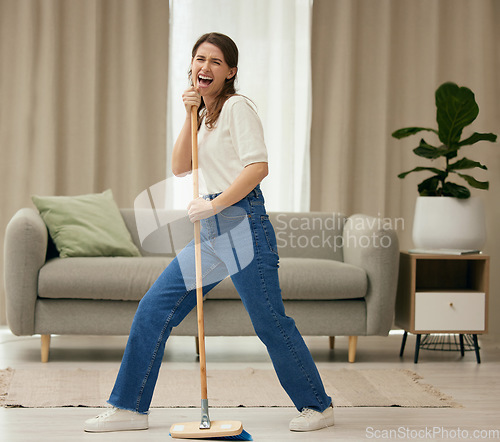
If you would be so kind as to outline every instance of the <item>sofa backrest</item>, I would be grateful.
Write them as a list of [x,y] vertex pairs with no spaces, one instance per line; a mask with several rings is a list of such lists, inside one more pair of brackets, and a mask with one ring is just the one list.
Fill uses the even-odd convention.
[[192,240],[194,235],[193,230],[193,224],[189,221],[186,210],[162,210],[140,209],[136,210],[132,209],[120,209],[126,225],[131,234],[133,240],[143,256],[173,256]]
[[341,214],[324,212],[270,212],[269,216],[275,230],[278,248],[280,257],[298,257],[324,259],[331,259],[339,261],[343,261],[342,246],[342,239],[343,229],[345,222],[345,216]]
[[[342,245],[342,236],[346,217],[341,214],[325,212],[269,212],[269,217],[275,231],[279,254],[281,258],[294,257],[343,260]],[[121,209],[122,215],[134,242],[144,256],[175,256],[193,237],[193,224],[189,221],[186,210],[159,210],[155,212],[148,210]]]

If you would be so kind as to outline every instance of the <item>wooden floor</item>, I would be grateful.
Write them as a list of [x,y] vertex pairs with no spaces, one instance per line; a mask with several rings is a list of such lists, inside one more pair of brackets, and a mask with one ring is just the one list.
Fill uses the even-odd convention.
[[[446,409],[363,408],[335,408],[336,424],[333,428],[307,433],[293,433],[288,430],[288,421],[296,415],[294,408],[270,408],[211,409],[211,418],[241,420],[255,441],[355,441],[378,440],[390,441],[417,440],[500,440],[500,342],[487,338],[480,339],[482,363],[478,366],[473,352],[467,352],[463,359],[458,352],[441,352],[421,351],[418,365],[413,363],[414,336],[409,336],[404,359],[399,358],[401,334],[395,333],[387,337],[361,337],[358,341],[357,361],[352,365],[347,362],[347,338],[337,337],[335,350],[328,350],[328,338],[305,338],[319,367],[360,369],[373,368],[404,368],[413,370],[423,377],[422,382],[430,383],[462,404],[464,408]],[[199,420],[199,411],[195,409],[152,409],[150,416],[150,429],[146,431],[103,434],[88,434],[83,432],[82,425],[84,420],[96,414],[101,410],[88,408],[24,409],[0,409],[0,440],[5,442],[48,441],[169,441],[168,429],[173,422]],[[53,336],[52,341],[50,366],[61,368],[81,368],[92,369],[118,367],[126,341],[126,337],[81,337]],[[208,370],[220,368],[270,368],[271,364],[264,347],[257,338],[207,338],[207,350]],[[5,327],[0,329],[0,368],[31,368],[39,366],[39,337],[15,337]],[[172,368],[197,369],[194,338],[172,337],[167,345],[165,360]]]

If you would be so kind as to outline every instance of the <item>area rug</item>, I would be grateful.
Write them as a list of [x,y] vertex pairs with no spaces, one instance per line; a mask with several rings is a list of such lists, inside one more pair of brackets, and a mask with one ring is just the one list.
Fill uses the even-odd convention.
[[[55,407],[105,407],[117,374],[117,370],[68,370],[43,367],[39,369],[0,370],[0,405],[7,407],[46,408]],[[327,391],[334,399],[335,407],[445,407],[450,408],[461,407],[450,397],[445,395],[432,386],[421,382],[421,377],[413,371],[400,369],[378,370],[362,370],[350,369],[332,370],[320,370]],[[248,368],[241,370],[208,370],[209,400],[211,407],[288,407],[294,406],[281,387],[274,371]],[[164,408],[200,407],[199,372],[194,370],[171,370],[162,367],[151,407]]]

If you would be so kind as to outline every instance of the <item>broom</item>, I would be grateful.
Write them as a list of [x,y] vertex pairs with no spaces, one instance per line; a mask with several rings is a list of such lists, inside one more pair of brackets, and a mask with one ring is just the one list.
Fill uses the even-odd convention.
[[[204,323],[201,257],[200,221],[195,221],[194,225],[195,251],[196,288],[197,300],[198,331],[201,385],[201,423],[195,422],[186,422],[173,424],[170,429],[170,434],[173,438],[192,439],[231,440],[246,441],[253,441],[251,435],[244,430],[241,422],[237,421],[210,421],[209,414],[206,366]],[[193,198],[199,198],[198,167],[198,151],[197,134],[198,128],[197,109],[194,105],[191,110],[192,167],[193,175]]]

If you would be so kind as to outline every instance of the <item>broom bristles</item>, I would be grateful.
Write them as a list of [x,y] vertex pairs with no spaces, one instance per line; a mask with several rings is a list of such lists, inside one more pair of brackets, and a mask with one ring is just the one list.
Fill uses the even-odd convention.
[[238,435],[221,437],[208,438],[207,440],[217,440],[236,441],[253,441],[252,437],[249,433],[244,430],[241,431],[243,432]]

